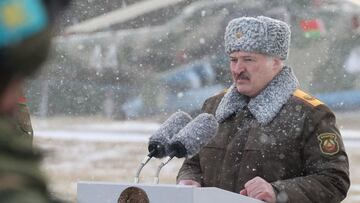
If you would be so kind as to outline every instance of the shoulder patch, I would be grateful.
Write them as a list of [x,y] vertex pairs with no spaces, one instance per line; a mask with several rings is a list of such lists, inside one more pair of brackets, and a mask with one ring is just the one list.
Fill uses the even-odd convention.
[[295,96],[303,100],[304,101],[305,101],[311,105],[315,107],[319,105],[324,104],[324,103],[319,100],[313,96],[312,96],[309,94],[299,89],[296,89],[294,93],[292,94]]
[[334,155],[338,153],[339,151],[339,145],[337,139],[337,135],[333,133],[323,133],[319,135],[318,136],[318,140],[320,141],[319,146],[322,153],[326,155]]

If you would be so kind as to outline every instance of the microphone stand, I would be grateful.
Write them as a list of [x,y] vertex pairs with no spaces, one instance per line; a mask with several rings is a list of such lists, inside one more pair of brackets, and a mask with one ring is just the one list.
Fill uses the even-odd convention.
[[134,178],[134,183],[137,183],[135,184],[139,183],[139,177],[140,173],[143,168],[151,159],[155,154],[156,153],[156,149],[154,149],[146,156],[145,156],[143,160],[140,164],[137,169],[137,171]]
[[169,148],[171,152],[162,162],[160,165],[159,165],[154,177],[154,184],[158,184],[159,182],[159,175],[162,168],[173,159],[173,157],[181,158],[186,156],[187,155],[187,151],[185,147],[180,141],[177,141],[173,143],[169,146]]
[[154,184],[158,184],[159,182],[159,175],[161,170],[165,165],[171,161],[176,154],[176,151],[172,151],[174,152],[170,152],[172,153],[164,159],[158,167],[154,177],[154,181],[153,182]]

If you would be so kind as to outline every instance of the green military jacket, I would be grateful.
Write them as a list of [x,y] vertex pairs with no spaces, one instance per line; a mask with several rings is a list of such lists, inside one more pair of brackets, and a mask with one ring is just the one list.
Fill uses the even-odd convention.
[[14,117],[15,120],[13,121],[18,125],[16,125],[20,133],[18,133],[26,139],[33,140],[33,129],[31,123],[30,114],[29,109],[25,101],[18,101],[16,107],[16,109]]
[[[272,103],[281,100],[282,95],[273,94],[267,99],[262,98],[262,102],[255,105],[247,100],[248,103],[239,110],[225,117],[218,116],[218,112],[226,92],[210,98],[203,105],[203,112],[214,114],[219,120],[219,129],[217,135],[196,156],[185,160],[179,172],[177,180],[188,179],[197,181],[204,187],[216,187],[237,193],[244,188],[244,184],[258,175],[271,183],[277,195],[278,202],[339,202],[345,198],[350,184],[348,159],[340,133],[336,126],[335,116],[326,105],[315,98],[296,88],[288,88],[289,95],[279,106],[277,111]],[[269,114],[260,108],[269,109]],[[273,111],[277,113],[272,115]]]
[[10,120],[2,116],[0,119],[0,203],[41,203],[56,202],[50,196],[46,186],[44,178],[39,168],[41,157],[40,153],[33,150],[31,144],[31,140],[22,138],[13,120]]

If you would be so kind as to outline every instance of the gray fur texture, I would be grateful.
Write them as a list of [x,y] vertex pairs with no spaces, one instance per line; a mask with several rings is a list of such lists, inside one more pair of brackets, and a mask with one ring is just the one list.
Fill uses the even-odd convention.
[[280,110],[282,106],[286,103],[293,93],[298,87],[298,82],[291,68],[285,66],[280,72],[267,86],[260,94],[253,98],[247,103],[247,97],[239,93],[234,85],[231,86],[229,91],[225,94],[220,103],[216,111],[216,119],[220,122],[224,121],[227,118],[232,114],[242,109],[246,104],[250,111],[254,116],[259,123],[265,125],[272,121],[273,119]]
[[223,108],[217,108],[216,113],[215,111],[216,118],[219,123],[221,123],[232,114],[236,112],[246,105],[247,104],[246,99],[247,101],[247,97],[241,94],[239,94],[234,84],[229,88],[229,89],[227,93],[224,96],[219,105],[219,106]]
[[236,18],[230,21],[226,28],[224,39],[225,39],[225,51],[229,54],[236,51],[241,51],[258,53],[265,54],[271,56],[277,57],[283,60],[287,59],[290,44],[290,40],[291,32],[289,26],[284,22],[267,17],[263,16],[256,17],[244,17]]
[[149,143],[154,142],[158,142],[163,144],[164,146],[168,144],[172,137],[175,135],[183,128],[192,120],[192,117],[188,114],[182,111],[178,111],[170,116],[160,127],[149,139]]
[[198,115],[194,120],[187,124],[185,128],[182,129],[179,133],[174,136],[170,142],[170,144],[178,141],[182,143],[185,147],[187,151],[187,157],[190,158],[199,152],[201,148],[209,142],[212,138],[216,136],[218,129],[218,123],[213,115],[207,113],[203,113]]

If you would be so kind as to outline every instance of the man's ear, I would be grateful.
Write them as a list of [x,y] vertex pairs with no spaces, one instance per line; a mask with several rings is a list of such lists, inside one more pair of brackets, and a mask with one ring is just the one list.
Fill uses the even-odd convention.
[[280,71],[283,67],[283,60],[279,59],[281,58],[273,57],[272,64],[273,62],[273,67],[275,71]]

